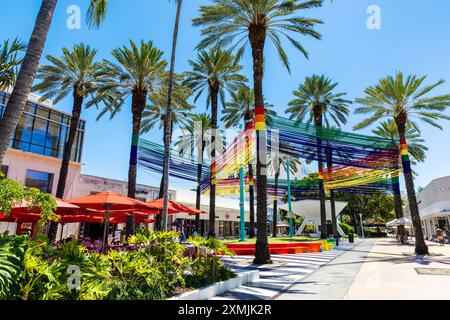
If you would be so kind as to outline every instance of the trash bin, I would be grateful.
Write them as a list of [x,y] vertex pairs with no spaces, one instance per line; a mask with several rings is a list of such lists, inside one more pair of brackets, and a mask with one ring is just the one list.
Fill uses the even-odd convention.
[[349,235],[349,243],[354,243],[354,235],[355,234],[351,233]]

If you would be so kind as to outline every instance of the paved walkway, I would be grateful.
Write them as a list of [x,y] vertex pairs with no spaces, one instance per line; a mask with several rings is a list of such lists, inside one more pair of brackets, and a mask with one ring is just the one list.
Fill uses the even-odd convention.
[[344,253],[332,261],[309,276],[303,279],[279,295],[276,299],[285,300],[342,300],[351,286],[361,267],[364,263],[371,249],[375,242],[373,239],[363,240],[351,250]]
[[429,247],[430,255],[425,257],[416,257],[414,254],[414,245],[402,246],[392,239],[380,239],[375,242],[359,272],[354,282],[343,299],[368,299],[372,300],[381,299],[397,299],[404,300],[417,299],[421,300],[428,299],[441,299],[450,300],[450,246],[441,247],[437,244],[432,242],[426,242]]
[[297,283],[276,298],[286,300],[380,300],[445,299],[450,300],[450,246],[442,247],[435,243],[428,242],[430,255],[425,257],[418,257],[414,255],[414,245],[403,246],[393,239],[367,239],[351,250],[343,254],[328,264]]
[[259,266],[252,265],[253,256],[239,256],[224,258],[224,260],[235,273],[251,270],[258,269],[260,273],[260,278],[259,280],[227,292],[223,295],[212,298],[212,300],[268,300],[276,298],[282,292],[290,287],[294,284],[317,270],[344,253],[353,246],[347,244],[339,247],[339,249],[321,253],[308,253],[293,255],[272,255],[271,258],[275,264]]

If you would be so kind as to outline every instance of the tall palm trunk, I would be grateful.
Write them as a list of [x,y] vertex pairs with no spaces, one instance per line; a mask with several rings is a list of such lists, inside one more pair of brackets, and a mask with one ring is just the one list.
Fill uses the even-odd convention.
[[61,166],[60,171],[57,189],[56,196],[61,199],[63,199],[65,194],[66,181],[67,179],[69,164],[71,159],[72,153],[72,148],[75,140],[79,122],[81,114],[83,101],[83,97],[77,94],[78,89],[75,85],[73,94],[74,100],[72,114],[69,130],[68,138],[64,148],[64,153]]
[[43,0],[35,23],[34,29],[30,38],[25,56],[19,72],[17,78],[16,84],[10,97],[5,111],[3,117],[0,121],[0,165],[2,161],[8,147],[10,139],[19,121],[31,90],[36,74],[51,24],[55,8],[57,4],[57,0]]
[[[80,118],[81,114],[83,101],[83,97],[77,94],[78,89],[75,85],[73,95],[74,100],[73,104],[72,115],[69,130],[68,138],[64,147],[64,151],[59,177],[56,195],[57,198],[64,199],[65,190],[68,171],[72,153],[72,149],[75,139]],[[49,229],[48,235],[50,241],[55,241],[58,227],[58,223],[52,222]]]
[[279,177],[280,173],[279,169],[278,169],[275,175],[275,194],[273,202],[273,224],[272,229],[273,237],[276,237],[277,235],[277,220],[278,206],[277,208],[278,202],[278,189]]
[[[165,172],[163,167],[163,171],[160,183],[159,193],[158,195],[158,199],[163,199],[164,197],[164,182]],[[162,230],[162,214],[158,214],[155,218],[155,230],[160,231]],[[171,130],[169,135],[170,139],[169,146],[171,145],[172,141],[172,137],[173,131]],[[164,119],[163,124],[164,122],[163,127],[164,127],[163,132],[166,132],[166,122]],[[171,129],[172,129],[173,125],[172,121],[171,124]],[[163,138],[163,142],[164,144],[165,135]],[[169,158],[169,162],[170,164],[170,160]]]
[[409,205],[414,229],[415,237],[415,253],[418,255],[423,255],[428,254],[428,248],[425,242],[419,212],[415,191],[414,183],[409,156],[407,152],[407,144],[405,134],[406,128],[406,116],[402,114],[397,118],[395,119],[397,126],[401,144],[402,146],[402,161],[403,171],[407,192]]
[[[402,201],[400,192],[399,177],[393,177],[391,179],[393,187],[394,199],[394,205],[396,214],[396,218],[399,219],[404,217],[403,210]],[[397,226],[398,234],[400,237],[401,243],[404,244],[406,239],[405,238],[405,228],[402,224],[402,226]]]
[[168,90],[168,95],[166,115],[164,133],[164,154],[163,177],[163,197],[164,195],[162,218],[162,228],[165,232],[167,230],[168,216],[169,186],[170,155],[170,150],[172,126],[171,120],[172,116],[172,97],[174,80],[176,52],[178,35],[179,26],[182,4],[182,0],[178,0],[177,5],[177,9],[172,45],[172,50],[170,70]]
[[[196,209],[200,210],[201,206],[201,182],[203,161],[203,157],[204,151],[206,145],[205,145],[203,137],[202,138],[201,145],[199,148],[198,156],[197,173],[197,179],[196,200]],[[200,234],[199,229],[200,231],[200,216],[198,213],[196,216],[196,229],[198,234]]]
[[257,182],[257,233],[256,248],[254,264],[266,264],[271,262],[268,244],[267,217],[267,148],[265,124],[265,119],[262,128],[258,127],[258,116],[264,116],[263,75],[264,49],[266,36],[266,30],[260,26],[251,26],[249,29],[249,37],[252,49],[253,65],[254,90],[255,96],[255,119],[257,146],[257,164],[256,168]]
[[[330,190],[330,204],[331,208],[332,226],[333,234],[334,238],[338,238],[339,236],[337,225],[337,221],[335,203],[335,195],[334,190]],[[333,164],[332,161],[332,152],[331,148],[327,148],[327,169],[328,173],[331,173]]]
[[[255,234],[254,232],[255,228],[255,223],[254,200],[254,180],[253,165],[250,160],[248,164],[249,189],[249,193],[250,219],[249,234],[249,238],[254,238]],[[251,113],[246,112],[244,116],[245,127],[243,128],[245,129],[247,125],[252,119]],[[248,153],[249,151],[249,137],[246,137],[247,151]]]
[[254,182],[254,175],[253,164],[249,163],[248,165],[249,187],[249,204],[250,208],[249,209],[250,213],[249,222],[249,238],[254,238],[255,236],[255,209]]
[[322,157],[322,142],[321,138],[322,134],[322,113],[317,106],[314,109],[315,127],[316,125],[317,145],[318,166],[319,176],[319,193],[320,207],[321,229],[321,239],[325,239],[328,237],[327,226],[326,213],[325,194],[323,176],[323,164],[321,159]]
[[[143,90],[134,90],[132,97],[132,137],[131,146],[129,167],[128,178],[128,197],[132,198],[136,198],[136,190],[137,168],[137,159],[139,140],[140,133],[141,127],[142,113],[145,107],[147,95],[147,91]],[[126,224],[126,234],[127,238],[135,233],[135,226],[134,217],[131,215],[127,217]]]
[[210,197],[209,220],[209,228],[208,237],[215,237],[215,225],[216,207],[215,203],[216,197],[216,171],[215,167],[216,155],[216,139],[218,127],[217,123],[218,121],[218,101],[219,83],[211,83],[210,86],[211,110],[211,126],[212,130],[211,143],[211,152],[210,187]]

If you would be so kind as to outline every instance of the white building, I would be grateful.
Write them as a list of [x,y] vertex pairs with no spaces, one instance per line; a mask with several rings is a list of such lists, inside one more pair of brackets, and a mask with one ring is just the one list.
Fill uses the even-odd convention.
[[[432,240],[434,239],[437,227],[448,230],[450,226],[450,176],[444,177],[432,180],[425,188],[420,191],[417,197],[418,204],[424,235],[427,239]],[[409,217],[411,216],[408,205],[405,209],[405,215]]]

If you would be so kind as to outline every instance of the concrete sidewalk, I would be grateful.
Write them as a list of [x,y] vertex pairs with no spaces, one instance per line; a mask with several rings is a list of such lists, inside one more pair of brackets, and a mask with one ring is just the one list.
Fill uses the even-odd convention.
[[414,245],[400,245],[395,239],[367,239],[355,247],[285,290],[275,298],[283,300],[406,300],[442,299],[450,300],[450,246],[442,247],[435,243],[427,242],[429,247],[430,255],[425,257],[414,256]]
[[376,300],[379,299],[398,299],[402,300],[419,299],[441,299],[450,300],[450,246],[442,247],[435,243],[427,242],[429,247],[430,255],[425,257],[418,257],[414,255],[414,245],[403,246],[393,239],[378,239],[369,253],[354,282],[343,299],[359,300],[364,299]]
[[281,300],[342,300],[353,283],[361,267],[368,256],[371,249],[375,242],[372,238],[360,242],[354,247],[341,255],[329,263],[282,292],[275,298]]

